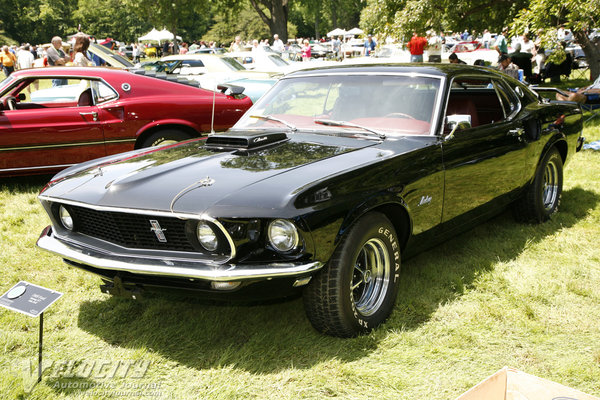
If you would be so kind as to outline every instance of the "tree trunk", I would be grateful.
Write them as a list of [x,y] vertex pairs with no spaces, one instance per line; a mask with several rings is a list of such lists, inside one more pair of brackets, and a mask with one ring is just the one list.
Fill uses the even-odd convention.
[[250,0],[252,5],[261,18],[269,27],[271,35],[278,34],[280,39],[285,43],[288,39],[287,25],[288,17],[288,0],[271,0],[273,1],[258,0],[264,7],[268,8],[270,12],[270,16],[268,16],[263,12],[258,3],[257,0]]
[[318,10],[315,16],[315,40],[318,41],[319,41],[320,37],[319,27],[320,17],[319,11]]
[[337,7],[338,7],[337,2],[336,0],[331,0],[331,4],[330,8],[331,14],[332,27],[333,29],[337,29],[338,28],[338,24]]
[[597,78],[600,73],[600,40],[596,37],[594,41],[590,41],[587,32],[581,31],[573,31],[573,33],[577,43],[580,45],[584,53],[590,69],[590,78],[593,82]]

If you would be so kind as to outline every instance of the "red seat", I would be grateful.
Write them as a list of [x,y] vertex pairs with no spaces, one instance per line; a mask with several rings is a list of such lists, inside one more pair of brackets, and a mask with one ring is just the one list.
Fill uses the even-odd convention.
[[448,103],[447,111],[446,115],[467,114],[471,116],[471,126],[474,127],[479,126],[479,120],[476,106],[472,100],[467,98],[461,97],[455,97],[451,96]]
[[87,88],[81,93],[79,98],[78,101],[78,106],[81,107],[88,106],[92,106],[93,104],[93,99],[92,95],[91,88]]

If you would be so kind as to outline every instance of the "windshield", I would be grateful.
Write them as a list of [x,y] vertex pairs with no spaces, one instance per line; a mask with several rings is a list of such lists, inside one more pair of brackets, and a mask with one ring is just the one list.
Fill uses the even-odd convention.
[[160,60],[156,61],[142,64],[141,69],[159,72],[171,73],[178,67],[179,67],[182,61],[180,60],[172,60],[168,61]]
[[273,54],[268,56],[271,61],[277,66],[286,66],[290,65],[288,62],[283,59],[278,55]]
[[[282,129],[281,123],[263,118],[252,118],[257,115],[270,116],[295,126],[298,130],[329,131],[356,131],[358,126],[370,129],[388,135],[402,135],[406,134],[423,135],[430,134],[433,121],[435,104],[440,90],[440,79],[422,76],[394,75],[330,75],[328,76],[312,76],[282,79],[253,106],[236,124],[232,129]],[[356,126],[340,126],[339,122],[348,122]],[[323,124],[324,120],[333,120],[336,124]]]
[[[89,48],[90,53],[94,54],[105,60],[109,65],[117,67],[132,68],[134,65],[127,59],[105,47],[104,46],[92,43]],[[121,65],[112,65],[116,62],[118,64],[120,63]]]
[[0,82],[0,92],[4,90],[14,79],[13,77],[9,76]]
[[230,69],[238,71],[245,71],[246,69],[245,67],[232,57],[221,57],[221,59]]

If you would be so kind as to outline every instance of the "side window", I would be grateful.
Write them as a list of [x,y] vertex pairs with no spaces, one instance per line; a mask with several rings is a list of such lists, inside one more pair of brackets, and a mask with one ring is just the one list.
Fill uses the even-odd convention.
[[101,81],[93,81],[93,89],[95,104],[102,103],[111,100],[116,99],[118,96],[117,92],[113,90],[110,86]]
[[30,80],[27,85],[21,87],[15,97],[19,97],[18,109],[45,108],[68,107],[76,107],[82,93],[91,87],[91,81],[84,79],[61,79],[42,78]]
[[509,118],[518,112],[520,108],[520,104],[518,99],[515,93],[502,81],[498,80],[494,80],[494,86],[496,90],[501,101],[504,114],[505,118]]
[[451,87],[446,111],[446,115],[469,115],[471,120],[471,127],[477,127],[497,122],[504,119],[504,110],[497,93],[491,77],[458,77],[453,80]]
[[204,64],[199,60],[185,60],[184,62],[183,60],[181,66],[184,67],[192,67],[197,68],[204,67]]

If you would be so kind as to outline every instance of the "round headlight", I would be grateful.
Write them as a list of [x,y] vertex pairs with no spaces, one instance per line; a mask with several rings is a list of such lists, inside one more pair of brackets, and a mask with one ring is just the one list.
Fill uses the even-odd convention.
[[63,206],[61,205],[59,209],[59,217],[63,227],[70,231],[73,230],[74,224],[73,219],[71,215],[67,209]]
[[211,251],[215,251],[218,247],[218,239],[216,234],[211,226],[206,222],[202,221],[198,223],[197,230],[197,237],[199,242],[206,250]]
[[268,236],[270,244],[278,251],[283,253],[291,251],[299,245],[299,235],[297,229],[293,223],[289,221],[281,219],[278,219],[271,222],[268,229]]

